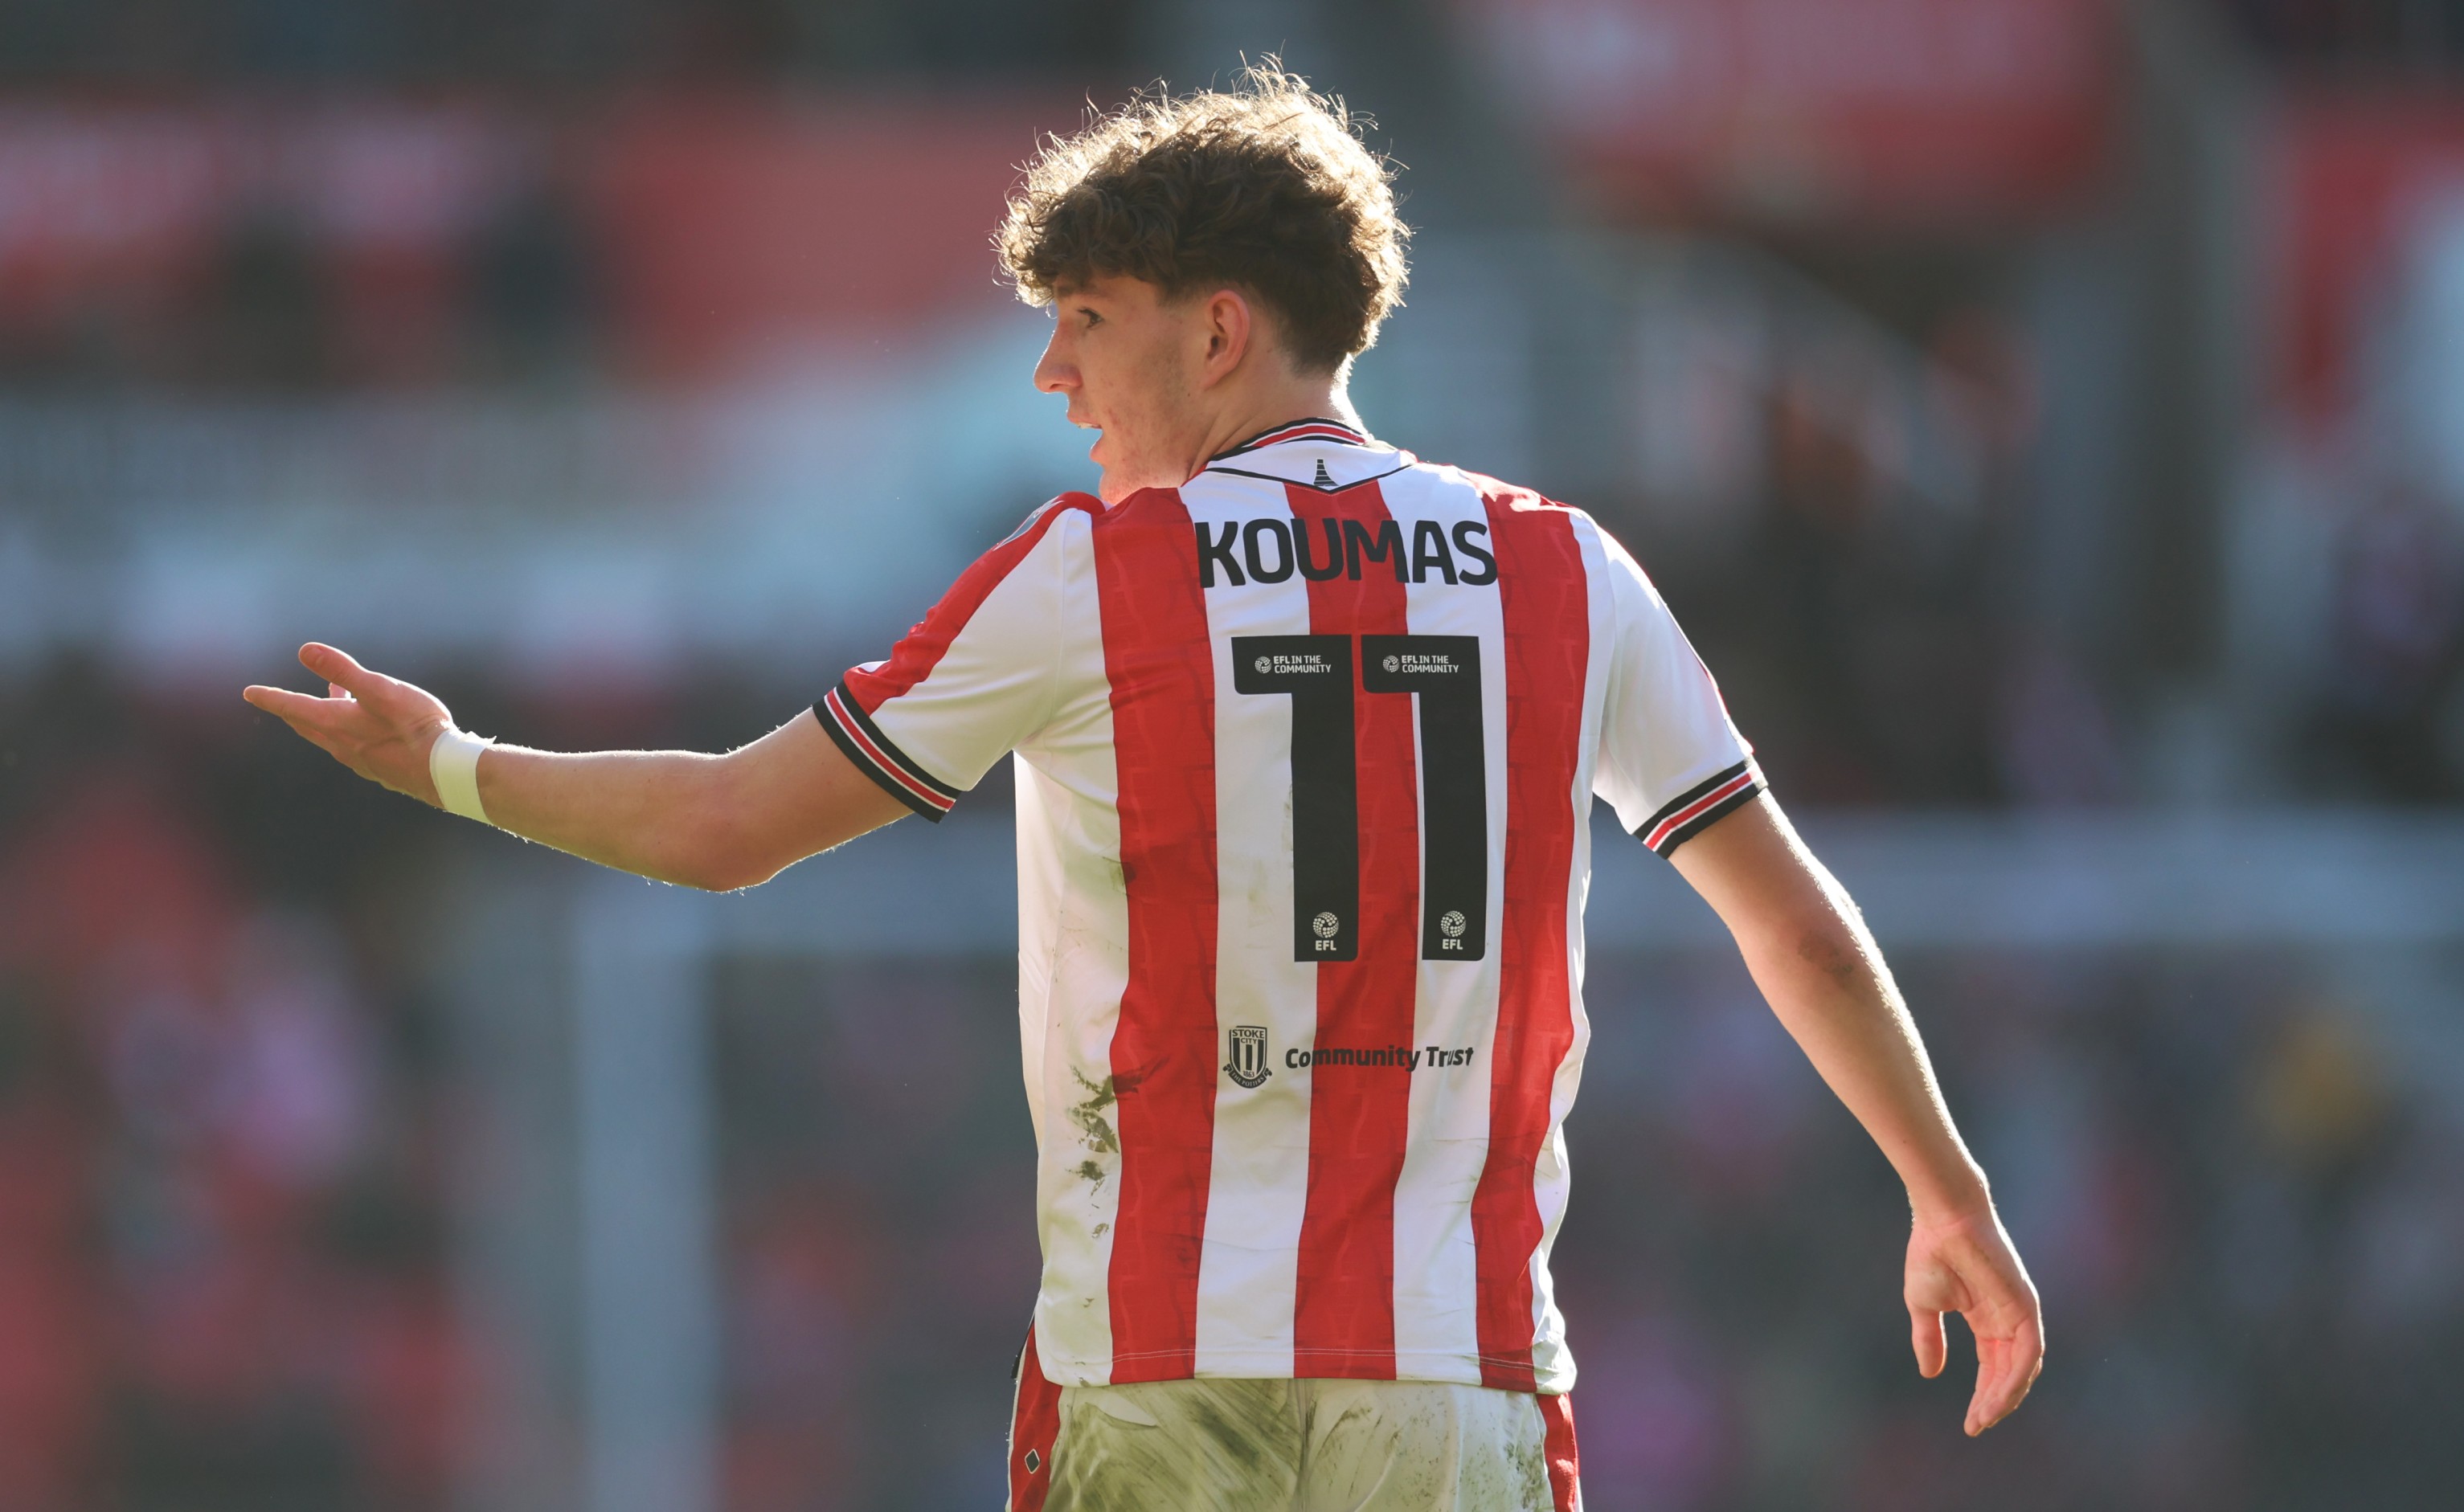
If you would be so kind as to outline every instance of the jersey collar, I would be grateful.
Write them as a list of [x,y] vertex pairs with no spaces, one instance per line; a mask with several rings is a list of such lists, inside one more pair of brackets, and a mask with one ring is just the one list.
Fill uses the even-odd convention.
[[1412,464],[1413,458],[1346,424],[1321,417],[1290,422],[1263,432],[1211,458],[1200,473],[1228,474],[1314,489],[1325,493],[1339,492],[1389,474]]
[[1272,427],[1209,458],[1209,465],[1292,441],[1310,440],[1360,447],[1375,446],[1374,442],[1362,432],[1338,421],[1321,418],[1307,418]]

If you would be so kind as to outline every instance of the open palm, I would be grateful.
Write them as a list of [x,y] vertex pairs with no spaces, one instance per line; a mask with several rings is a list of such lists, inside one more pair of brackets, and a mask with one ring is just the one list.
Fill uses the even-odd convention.
[[414,685],[369,670],[338,648],[312,642],[298,653],[302,665],[328,682],[329,696],[321,697],[261,685],[248,687],[242,695],[252,704],[282,718],[297,733],[360,775],[397,792],[435,805],[439,800],[429,771],[429,755],[438,734],[452,725],[449,710],[439,699]]

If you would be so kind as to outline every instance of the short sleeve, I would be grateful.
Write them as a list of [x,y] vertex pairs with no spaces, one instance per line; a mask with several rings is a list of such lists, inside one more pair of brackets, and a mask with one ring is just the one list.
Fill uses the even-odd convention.
[[1764,790],[1764,779],[1748,744],[1732,723],[1712,676],[1693,649],[1653,584],[1622,546],[1603,531],[1599,536],[1613,595],[1616,642],[1610,663],[1595,791],[1614,806],[1624,827],[1663,857]]
[[853,668],[814,708],[824,729],[855,765],[916,813],[936,823],[998,759],[1043,729],[1056,710],[1066,641],[1071,625],[1073,563],[1083,566],[1088,554],[1087,513],[1099,505],[1084,495],[1063,495],[1034,513],[1013,535],[979,559],[885,659]]

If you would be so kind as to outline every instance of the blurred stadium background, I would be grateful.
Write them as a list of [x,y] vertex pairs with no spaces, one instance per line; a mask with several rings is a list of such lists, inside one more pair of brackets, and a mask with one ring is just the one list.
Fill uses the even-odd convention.
[[366,789],[236,699],[315,635],[440,690],[470,727],[538,745],[727,745],[761,733],[890,641],[971,555],[1050,492],[1089,482],[1082,440],[1025,382],[1044,320],[995,287],[984,237],[1034,137],[1159,75],[1186,85],[1267,48],[1375,116],[1421,230],[1409,305],[1357,372],[1356,397],[1382,434],[1587,506],[1635,545],[1694,634],[1776,783],[1877,921],[2046,1297],[2054,1353],[2035,1400],[1980,1444],[1957,1437],[1963,1384],[1914,1378],[1895,1290],[1902,1218],[1887,1171],[1771,1025],[1707,915],[1638,846],[1605,844],[1592,909],[1595,1058],[1572,1135],[1580,1189],[1560,1247],[1593,1508],[2389,1508],[2454,1505],[2464,1469],[2464,6],[2443,0],[14,0],[0,11],[0,1510],[717,1512],[997,1506],[1008,1373],[1035,1282],[1027,1127],[1016,1080],[1004,776],[936,831],[902,824],[746,898],[692,898],[612,878]]

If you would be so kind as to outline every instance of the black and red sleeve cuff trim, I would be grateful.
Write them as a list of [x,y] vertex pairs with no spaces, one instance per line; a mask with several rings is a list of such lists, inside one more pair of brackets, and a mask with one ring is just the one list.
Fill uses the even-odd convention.
[[886,737],[854,698],[844,679],[813,708],[822,726],[847,757],[885,790],[930,822],[937,822],[955,804],[960,792],[932,777]]
[[1662,857],[1670,855],[1678,846],[1749,801],[1766,787],[1758,770],[1749,758],[1727,768],[1690,788],[1656,812],[1635,834],[1648,846]]

